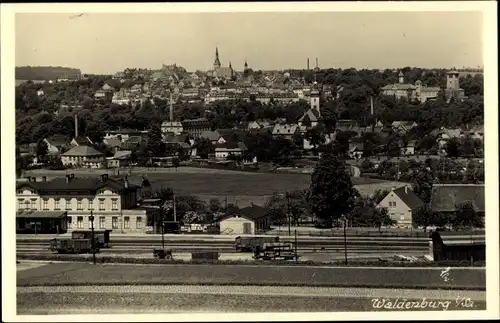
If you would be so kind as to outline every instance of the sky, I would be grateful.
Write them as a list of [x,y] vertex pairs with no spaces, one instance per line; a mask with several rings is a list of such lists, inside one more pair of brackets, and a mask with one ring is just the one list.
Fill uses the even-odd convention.
[[250,67],[256,70],[278,70],[291,68],[304,69],[309,56],[312,69],[317,57],[321,68],[398,68],[409,66],[427,68],[476,67],[483,64],[482,53],[482,12],[289,12],[191,13],[89,13],[74,19],[71,14],[19,13],[15,17],[16,66],[64,66],[78,68],[84,73],[109,74],[129,68],[141,68],[158,69],[164,64],[177,64],[190,71],[211,69],[217,45],[222,66],[228,66],[230,60],[234,69],[242,70],[246,58]]

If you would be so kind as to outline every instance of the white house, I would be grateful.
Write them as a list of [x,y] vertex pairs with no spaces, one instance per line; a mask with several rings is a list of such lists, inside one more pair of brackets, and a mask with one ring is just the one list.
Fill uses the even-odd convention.
[[215,155],[216,159],[224,160],[228,158],[230,156],[228,155],[238,156],[242,156],[243,154],[247,149],[247,148],[243,142],[226,142],[224,143],[220,143],[215,146]]
[[164,121],[161,126],[161,129],[162,133],[172,133],[175,135],[181,135],[183,131],[183,126],[181,122],[177,121]]
[[425,203],[407,186],[403,186],[399,188],[393,188],[387,195],[378,205],[378,207],[384,207],[388,209],[389,214],[392,219],[396,221],[398,227],[402,227],[409,228],[413,226],[413,220],[412,216],[415,211]]
[[104,168],[108,165],[105,158],[105,154],[98,151],[91,147],[82,145],[80,146],[76,146],[65,153],[61,155],[61,161],[63,165],[68,166],[72,166],[94,168]]
[[233,214],[228,215],[220,220],[219,224],[220,226],[220,235],[253,235],[262,233],[270,227],[270,221],[271,221],[269,213],[267,209],[253,204],[252,206],[246,207]]

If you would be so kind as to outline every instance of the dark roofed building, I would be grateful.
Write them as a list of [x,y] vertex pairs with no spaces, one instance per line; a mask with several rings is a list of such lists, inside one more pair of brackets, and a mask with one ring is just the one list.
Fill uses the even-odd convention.
[[434,184],[432,190],[430,206],[433,211],[443,213],[454,213],[459,209],[460,205],[466,202],[470,202],[474,205],[476,212],[484,214],[485,212],[485,195],[484,184]]
[[186,132],[191,136],[195,138],[199,138],[203,132],[208,131],[210,130],[211,126],[209,121],[205,118],[197,118],[199,119],[195,119],[185,120],[181,122],[184,130]]
[[68,166],[72,166],[94,168],[106,168],[106,163],[105,154],[89,146],[85,146],[76,146],[71,149],[65,153],[61,155],[61,161],[63,165]]
[[435,261],[485,261],[485,230],[478,230],[476,231],[436,231],[431,234],[431,258]]

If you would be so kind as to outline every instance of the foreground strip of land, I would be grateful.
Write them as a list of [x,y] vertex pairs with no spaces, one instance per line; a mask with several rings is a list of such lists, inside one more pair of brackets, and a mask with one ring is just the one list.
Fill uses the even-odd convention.
[[265,266],[219,265],[166,264],[162,266],[141,266],[114,264],[115,265],[78,263],[56,263],[17,272],[17,286],[21,287],[36,286],[76,286],[85,285],[90,286],[109,285],[217,285],[294,286],[333,287],[390,288],[438,289],[459,290],[485,290],[485,269],[465,269],[455,270],[451,268],[445,281],[441,275],[443,268],[422,268],[418,269],[400,268],[364,268],[305,266]]
[[179,312],[300,312],[401,310],[402,311],[429,310],[445,311],[466,310],[484,310],[486,301],[485,292],[424,290],[335,288],[299,287],[227,286],[185,286],[181,285],[165,286],[99,286],[45,287],[20,287],[17,291],[17,306],[18,314],[63,314],[104,313],[108,314],[125,313],[129,314]]

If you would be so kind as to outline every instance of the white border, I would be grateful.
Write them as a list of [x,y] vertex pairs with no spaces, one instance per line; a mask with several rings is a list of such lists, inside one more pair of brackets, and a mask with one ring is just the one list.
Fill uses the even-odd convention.
[[[430,2],[366,2],[294,3],[287,5],[280,3],[212,3],[152,4],[146,3],[124,4],[1,4],[1,59],[2,109],[1,113],[2,159],[2,246],[2,312],[4,321],[38,321],[42,322],[95,321],[124,322],[130,320],[139,321],[208,321],[305,320],[391,320],[407,318],[418,319],[448,319],[456,317],[455,312],[377,312],[269,314],[214,314],[120,315],[16,316],[15,278],[14,219],[15,184],[14,143],[15,130],[14,115],[14,85],[15,13],[82,13],[192,12],[278,12],[333,11],[481,11],[483,15],[483,48],[485,76],[485,128],[487,133],[485,137],[486,192],[487,267],[487,293],[488,311],[464,311],[459,314],[461,319],[473,319],[498,318],[499,274],[498,256],[499,252],[498,176],[498,121],[497,28],[497,5],[495,1],[447,2],[428,1]],[[450,37],[460,37],[460,35],[450,35]]]

